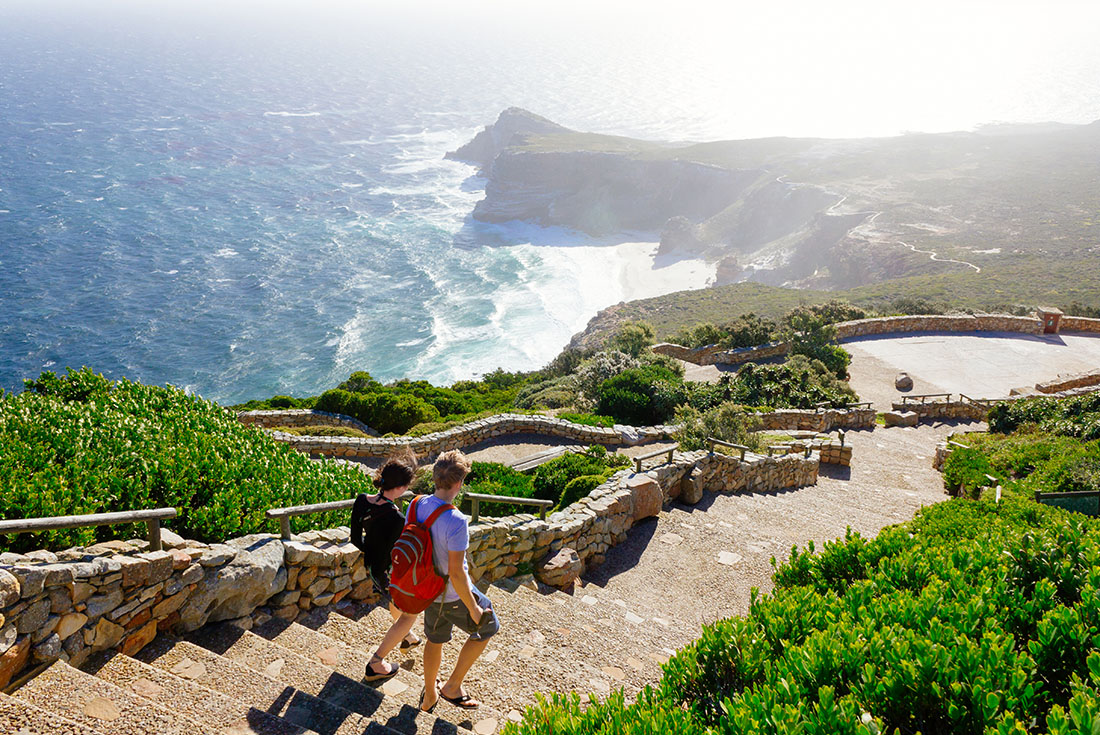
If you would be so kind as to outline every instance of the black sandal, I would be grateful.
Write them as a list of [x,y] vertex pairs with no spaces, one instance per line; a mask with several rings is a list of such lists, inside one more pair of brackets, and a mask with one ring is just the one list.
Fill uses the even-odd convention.
[[409,641],[407,638],[403,638],[400,644],[400,649],[404,650],[416,647],[422,643],[422,638],[417,637],[415,641]]
[[461,709],[470,710],[476,709],[480,706],[480,702],[476,700],[468,694],[463,694],[457,697],[452,697],[442,694],[441,688],[439,691],[439,697],[447,701],[451,704]]
[[366,668],[366,672],[363,681],[368,682],[377,681],[391,678],[397,674],[400,667],[396,664],[389,664],[390,668],[386,673],[381,673],[373,669],[375,663],[383,663],[384,659],[374,655],[371,659]]

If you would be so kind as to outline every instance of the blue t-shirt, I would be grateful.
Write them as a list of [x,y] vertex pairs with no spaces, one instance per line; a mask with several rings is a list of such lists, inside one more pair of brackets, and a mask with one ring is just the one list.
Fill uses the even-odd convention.
[[[439,572],[448,576],[448,582],[444,594],[443,602],[453,602],[460,599],[450,581],[449,560],[449,551],[466,551],[469,546],[468,518],[456,509],[444,511],[430,528],[435,566]],[[417,516],[416,521],[423,523],[438,508],[446,503],[433,495],[422,497],[416,506]],[[468,563],[464,554],[463,559],[463,569],[468,571]]]

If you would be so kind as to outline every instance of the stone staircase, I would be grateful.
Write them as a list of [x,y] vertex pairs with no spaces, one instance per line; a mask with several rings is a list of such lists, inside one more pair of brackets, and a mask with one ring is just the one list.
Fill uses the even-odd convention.
[[[480,708],[467,712],[441,700],[431,714],[418,710],[422,687],[422,647],[395,652],[389,658],[402,664],[398,675],[385,682],[362,682],[369,655],[391,622],[386,609],[348,604],[312,610],[293,622],[274,618],[248,630],[224,623],[207,626],[181,640],[163,633],[133,657],[116,652],[94,656],[78,669],[59,661],[8,695],[0,695],[0,733],[18,735],[300,735],[369,735],[475,733],[482,735],[498,732],[507,720],[516,720],[538,693],[575,691],[603,695],[622,687],[631,698],[646,684],[657,680],[673,639],[680,645],[698,632],[679,629],[652,609],[632,609],[590,584],[572,594],[535,588],[507,578],[486,590],[503,624],[466,680],[466,689],[483,703]],[[444,649],[443,673],[449,672],[465,635],[460,632]]]

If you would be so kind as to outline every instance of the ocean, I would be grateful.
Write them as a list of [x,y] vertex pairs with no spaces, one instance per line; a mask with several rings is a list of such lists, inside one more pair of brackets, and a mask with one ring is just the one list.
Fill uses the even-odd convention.
[[[173,384],[226,404],[279,394],[314,395],[360,369],[386,381],[408,376],[447,384],[495,369],[532,370],[548,362],[598,309],[620,301],[706,285],[714,270],[702,262],[654,263],[654,232],[594,240],[578,233],[517,223],[489,226],[470,219],[485,183],[469,165],[442,159],[510,105],[520,106],[574,128],[654,139],[699,140],[777,135],[858,136],[964,129],[991,122],[1087,122],[1100,117],[1100,53],[1093,42],[1097,11],[1068,4],[1039,27],[1025,9],[991,18],[965,13],[942,35],[929,23],[901,23],[866,3],[867,16],[843,14],[792,26],[782,8],[734,17],[721,29],[690,14],[674,20],[599,14],[548,18],[499,4],[430,4],[401,9],[372,5],[235,5],[164,3],[100,5],[0,1],[0,387],[12,389],[42,371],[87,365],[110,376]],[[975,49],[965,30],[993,24],[996,38]],[[585,5],[566,3],[561,13],[581,13]]]

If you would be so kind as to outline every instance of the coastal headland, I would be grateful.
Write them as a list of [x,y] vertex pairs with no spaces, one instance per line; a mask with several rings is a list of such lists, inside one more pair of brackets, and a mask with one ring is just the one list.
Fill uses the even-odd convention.
[[[1100,124],[995,125],[965,132],[858,139],[771,138],[699,143],[651,141],[574,131],[520,108],[509,108],[474,138],[447,157],[475,164],[486,180],[485,197],[474,207],[472,218],[486,223],[519,220],[545,226],[561,226],[602,237],[623,233],[651,233],[665,262],[698,258],[714,268],[713,286],[732,288],[722,300],[741,310],[769,311],[770,302],[814,302],[838,297],[869,304],[897,296],[930,299],[961,307],[1004,309],[1015,305],[1095,300],[1100,294],[1100,268],[1095,257],[1100,216]],[[626,312],[621,319],[601,312],[588,329],[664,311],[684,312],[684,302],[710,299],[702,294],[684,292],[611,308],[609,313]]]

